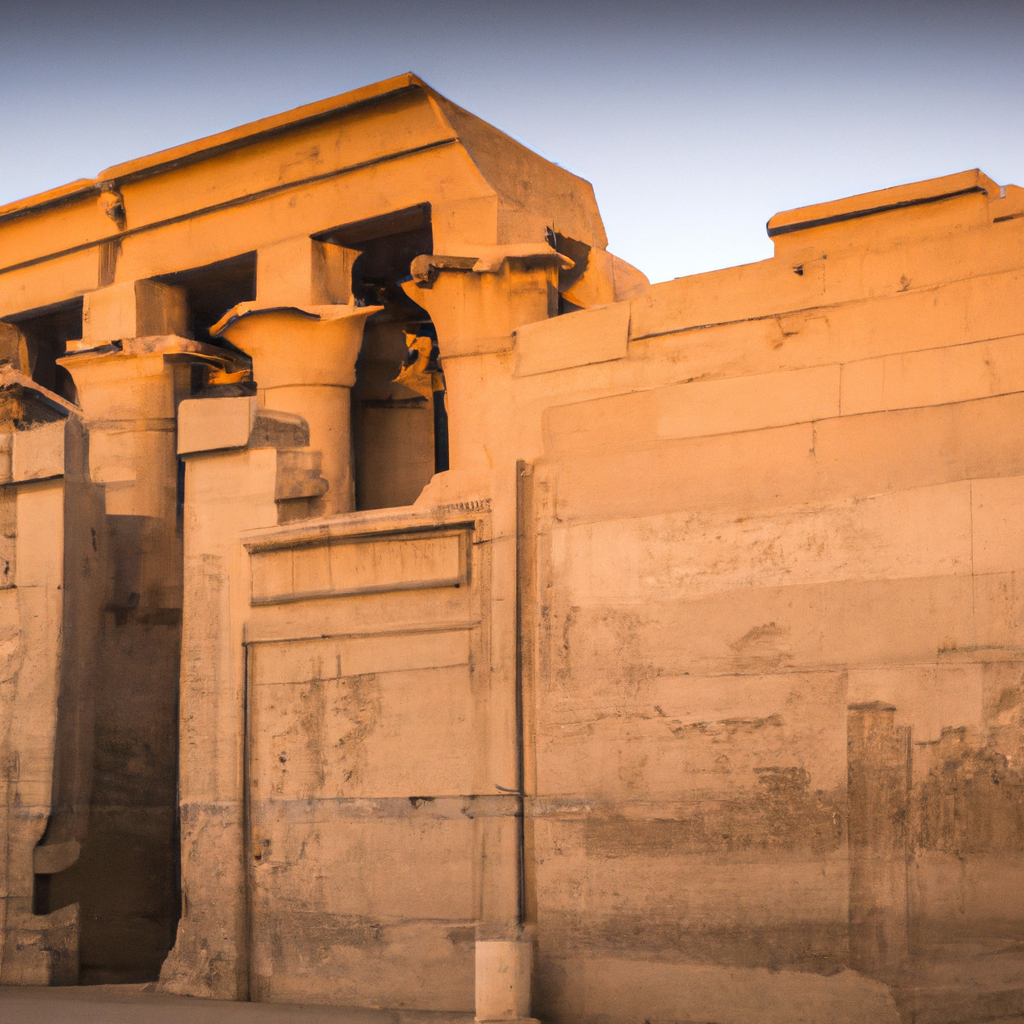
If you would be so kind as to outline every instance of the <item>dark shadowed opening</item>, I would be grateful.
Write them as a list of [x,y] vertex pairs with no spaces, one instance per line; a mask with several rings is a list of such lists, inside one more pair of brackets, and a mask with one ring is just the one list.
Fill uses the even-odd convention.
[[67,342],[82,338],[83,312],[83,299],[77,299],[26,312],[4,319],[18,327],[25,337],[28,350],[30,375],[37,383],[71,401],[76,401],[76,392],[71,375],[55,361],[65,355]]
[[[413,503],[433,474],[448,468],[448,426],[436,332],[427,312],[407,296],[400,285],[409,278],[412,259],[433,252],[430,206],[425,204],[335,228],[316,236],[318,241],[338,245],[353,251],[351,288],[354,299],[359,305],[381,305],[385,308],[368,320],[356,371],[356,382],[352,392],[352,429],[357,510],[401,506]],[[416,363],[407,344],[414,338],[431,339],[429,368],[412,381],[407,371]],[[411,387],[395,381],[405,367]]]
[[190,338],[224,347],[224,340],[210,337],[209,330],[230,308],[242,302],[254,301],[256,297],[256,277],[257,257],[255,252],[249,252],[219,262],[166,275],[157,279],[161,282],[183,288],[186,294]]

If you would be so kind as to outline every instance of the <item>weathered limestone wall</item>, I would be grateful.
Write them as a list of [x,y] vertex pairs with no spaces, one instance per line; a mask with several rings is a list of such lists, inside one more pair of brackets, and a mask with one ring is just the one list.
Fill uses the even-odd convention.
[[[893,1019],[875,979],[891,984],[904,1009],[929,1010],[957,966],[966,1014],[1021,999],[1022,866],[1021,681],[1024,674],[1018,604],[1024,320],[1021,229],[1020,194],[993,191],[844,224],[838,253],[831,227],[791,234],[774,261],[653,287],[630,305],[628,352],[618,361],[575,371],[570,389],[595,397],[546,408],[533,486],[538,539],[536,598],[535,800],[531,801],[533,882],[540,955],[539,1014],[562,1020],[679,1019],[785,1019],[797,999],[823,1020]],[[520,331],[519,369],[573,344],[573,322],[594,310]]]
[[[182,658],[181,755],[183,910],[176,944],[161,973],[166,990],[215,997],[472,1010],[474,1005],[474,942],[480,921],[505,934],[516,932],[517,799],[506,792],[515,789],[514,674],[489,655],[490,552],[486,504],[415,512],[405,509],[299,522],[283,506],[295,501],[310,428],[296,416],[259,407],[256,397],[206,398],[183,402],[179,416],[179,448],[186,460],[185,537],[186,592]],[[306,479],[307,494],[320,495],[323,481]]]
[[[0,489],[1,766],[6,787],[1,982],[73,980],[156,974],[166,989],[206,996],[482,1011],[536,934],[534,1013],[553,1022],[968,1021],[1024,1014],[1024,777],[1021,502],[1024,497],[1024,193],[971,172],[773,217],[774,260],[652,286],[608,252],[589,186],[527,153],[409,76],[128,165],[0,214],[5,359],[23,359],[17,323],[82,313],[82,338],[51,372],[69,370],[85,426],[7,421],[11,469]],[[451,470],[429,477],[428,409],[393,387],[407,327],[436,331],[445,378]],[[232,337],[253,363],[187,336],[204,301],[233,295],[212,336]],[[331,328],[372,318],[363,339],[347,330],[343,362],[323,358]],[[346,275],[379,242],[380,267],[360,277],[361,306]],[[177,920],[175,781],[181,818],[181,919]],[[355,460],[346,416],[355,396]]]
[[[278,452],[272,445],[247,449],[255,418],[255,398],[242,397],[185,403],[180,417],[179,444],[186,457],[184,547],[186,585],[183,623],[180,722],[180,770],[182,909],[175,945],[161,971],[161,982],[171,991],[228,999],[248,999],[249,989],[244,773],[245,713],[245,653],[242,644],[242,627],[247,603],[245,554],[238,531],[277,523],[274,499]],[[240,420],[241,430],[231,437],[232,427]]]
[[516,922],[516,799],[494,785],[514,789],[514,693],[511,674],[492,664],[489,641],[490,551],[486,511],[454,509],[360,514],[343,523],[254,534],[248,542],[253,573],[253,610],[246,633],[250,656],[249,685],[253,998],[473,1011],[474,1005],[474,941],[481,921],[512,932]]

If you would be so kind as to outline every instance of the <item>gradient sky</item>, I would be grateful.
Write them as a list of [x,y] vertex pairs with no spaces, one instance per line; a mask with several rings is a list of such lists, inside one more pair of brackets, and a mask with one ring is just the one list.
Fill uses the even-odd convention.
[[0,0],[0,204],[96,173],[107,166],[411,70],[448,97],[593,183],[613,250],[657,281],[770,257],[764,222],[777,211],[979,166],[1001,184],[1024,182],[1024,0],[898,3],[765,2],[526,2],[418,0],[218,0],[174,2]]

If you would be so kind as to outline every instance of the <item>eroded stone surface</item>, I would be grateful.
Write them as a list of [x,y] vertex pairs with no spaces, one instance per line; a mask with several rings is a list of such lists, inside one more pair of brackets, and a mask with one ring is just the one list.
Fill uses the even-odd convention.
[[591,189],[406,76],[130,164],[0,212],[0,812],[0,983],[25,985],[159,978],[161,991],[229,1000],[329,1004],[572,1022],[970,1022],[1024,1013],[1024,596],[1024,304],[1024,192],[973,171],[774,216],[774,259],[655,285],[610,254]]

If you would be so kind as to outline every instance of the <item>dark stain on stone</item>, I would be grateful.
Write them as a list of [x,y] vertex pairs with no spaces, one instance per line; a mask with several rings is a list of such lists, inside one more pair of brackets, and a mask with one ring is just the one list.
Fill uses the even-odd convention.
[[349,917],[320,913],[277,914],[275,937],[279,952],[275,952],[275,959],[282,964],[301,956],[305,968],[322,966],[330,957],[333,949],[340,946],[357,949],[372,954],[381,954],[391,943],[386,927],[378,922],[355,916]]
[[938,851],[960,857],[995,853],[1020,854],[1020,836],[1024,833],[1024,779],[1019,771],[1010,768],[1005,755],[967,744],[964,729],[946,729],[936,744],[937,764],[914,789],[912,796],[911,838],[914,849]]
[[475,926],[459,926],[448,929],[447,934],[448,940],[454,945],[475,945],[476,931]]
[[[714,737],[719,736],[730,739],[739,734],[747,734],[756,733],[768,727],[783,727],[784,721],[780,714],[774,714],[766,717],[745,719],[727,719],[716,721],[703,721],[691,723],[667,724],[670,730],[679,740],[695,733]],[[663,711],[660,717],[665,717]]]
[[789,652],[780,647],[790,630],[780,627],[773,621],[750,628],[743,636],[727,645],[736,653],[739,665],[749,667],[775,668],[784,663],[790,657]]
[[739,797],[700,800],[689,812],[674,818],[636,819],[609,813],[592,813],[583,824],[583,841],[588,857],[664,857],[697,853],[727,853],[745,850],[809,850],[818,856],[838,849],[845,838],[845,809],[841,797],[810,789],[808,775],[802,768],[767,768],[759,770],[758,789]]
[[592,955],[617,955],[623,948],[646,959],[664,962],[713,964],[722,966],[802,971],[824,975],[834,975],[844,970],[849,963],[845,921],[791,921],[768,924],[741,924],[716,926],[683,917],[673,920],[660,920],[652,914],[617,914],[597,921],[574,914],[550,922],[549,940],[562,948]]

